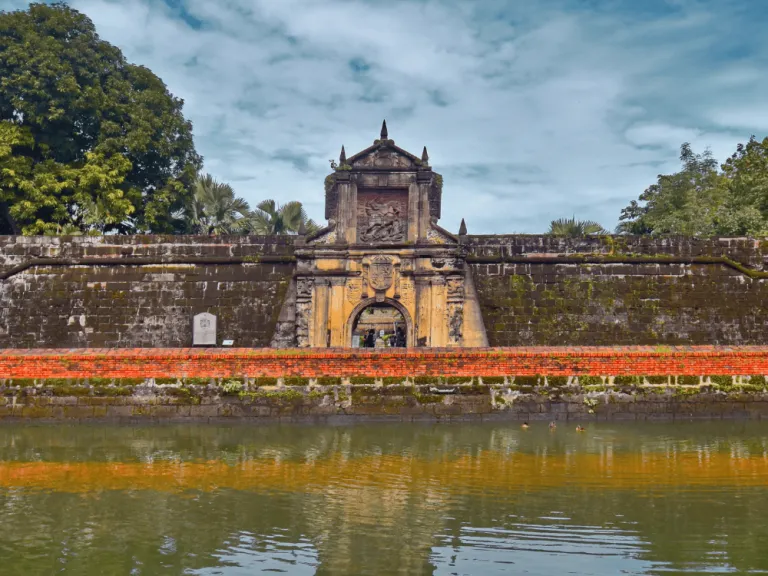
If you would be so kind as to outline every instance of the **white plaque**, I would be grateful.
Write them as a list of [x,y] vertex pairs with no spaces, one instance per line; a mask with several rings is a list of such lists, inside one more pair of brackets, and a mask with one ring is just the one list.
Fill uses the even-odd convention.
[[201,313],[194,316],[193,323],[193,346],[216,345],[216,316],[209,313]]
[[233,346],[234,342],[234,340],[229,339],[227,340],[223,340],[222,345],[223,346]]

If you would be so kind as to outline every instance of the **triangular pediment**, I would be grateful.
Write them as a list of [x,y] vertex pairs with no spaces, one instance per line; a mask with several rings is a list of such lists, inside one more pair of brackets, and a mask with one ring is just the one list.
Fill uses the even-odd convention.
[[431,244],[454,244],[458,243],[458,238],[433,222],[427,232],[427,242]]
[[414,169],[421,165],[420,159],[414,155],[394,145],[393,141],[382,141],[356,154],[348,159],[347,162],[353,169],[371,169],[412,168]]

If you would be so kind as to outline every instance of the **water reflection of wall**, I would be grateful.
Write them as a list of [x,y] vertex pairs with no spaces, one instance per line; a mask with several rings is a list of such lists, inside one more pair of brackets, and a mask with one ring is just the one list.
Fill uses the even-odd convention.
[[[768,568],[762,544],[767,538],[768,495],[763,487],[766,433],[750,424],[709,424],[697,426],[596,427],[583,436],[563,430],[551,434],[544,426],[527,431],[497,425],[333,428],[329,427],[197,428],[8,428],[0,430],[0,555],[31,574],[37,561],[55,565],[64,557],[71,572],[87,574],[88,566],[102,566],[106,573],[179,573],[270,550],[276,544],[311,543],[321,564],[318,574],[431,573],[430,553],[449,542],[458,547],[473,545],[467,528],[499,530],[498,545],[509,545],[525,527],[555,522],[544,518],[563,511],[561,537],[577,540],[584,528],[601,531],[611,547],[632,540],[628,552],[651,564],[681,569],[703,560],[710,566],[720,562],[742,571]],[[43,493],[10,486],[13,460],[27,460],[24,479],[34,479],[34,466],[67,461],[68,480],[56,485],[56,474],[41,475]],[[153,489],[137,491],[110,485],[110,471],[122,464],[137,467]],[[61,492],[76,481],[90,481],[88,490],[69,494]],[[220,459],[231,469],[226,475],[217,470]],[[219,479],[220,486],[211,486],[209,478]],[[527,542],[541,548],[543,539]],[[721,552],[721,559],[706,554],[712,551]]]

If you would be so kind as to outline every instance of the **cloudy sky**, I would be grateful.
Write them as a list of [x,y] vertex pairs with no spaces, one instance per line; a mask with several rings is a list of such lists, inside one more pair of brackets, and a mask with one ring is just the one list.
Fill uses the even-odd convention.
[[[90,16],[102,38],[120,47],[130,61],[150,67],[185,104],[185,115],[193,121],[197,149],[205,157],[205,170],[233,185],[237,193],[253,204],[264,198],[302,201],[315,220],[323,220],[323,179],[343,143],[349,156],[373,143],[384,117],[395,143],[417,154],[427,145],[432,166],[445,177],[442,226],[456,231],[463,216],[471,233],[542,232],[553,218],[574,215],[615,227],[620,210],[662,174],[677,169],[680,143],[689,140],[697,151],[709,147],[721,162],[752,134],[768,136],[768,74],[767,7],[762,0],[221,0],[71,0],[70,5]],[[0,10],[27,7],[21,0],[0,0]]]

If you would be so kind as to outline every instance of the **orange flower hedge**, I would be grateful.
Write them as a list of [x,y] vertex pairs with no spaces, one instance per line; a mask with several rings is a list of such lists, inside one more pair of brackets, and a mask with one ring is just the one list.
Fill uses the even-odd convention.
[[605,376],[628,375],[648,376],[657,375],[768,375],[768,346],[721,347],[711,346],[655,346],[633,347],[542,347],[445,349],[425,348],[382,350],[324,349],[299,350],[255,349],[56,349],[8,350],[0,351],[0,378],[77,378],[94,377],[139,378],[180,376],[189,377],[218,377],[239,376],[262,377],[297,376],[301,377],[344,376],[400,377],[417,376],[560,376],[583,375]]

